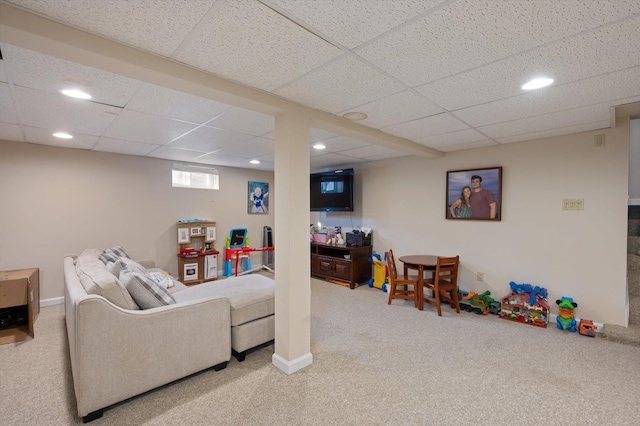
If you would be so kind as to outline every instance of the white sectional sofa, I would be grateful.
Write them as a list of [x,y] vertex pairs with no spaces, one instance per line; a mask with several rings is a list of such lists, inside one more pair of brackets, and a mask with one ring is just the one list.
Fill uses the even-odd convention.
[[[136,262],[128,260],[119,264],[125,271],[119,271],[117,265],[100,260],[104,253],[99,250],[86,250],[79,256],[69,256],[64,258],[65,298],[65,312],[74,387],[79,415],[86,422],[102,417],[104,409],[116,403],[208,368],[218,371],[226,367],[232,353],[240,362],[249,349],[274,341],[274,281],[266,276],[254,274],[214,281],[188,287],[153,266],[153,261]],[[148,283],[149,276],[154,276],[162,291]],[[168,289],[163,288],[168,280],[174,284]],[[166,280],[158,279],[164,273]],[[134,273],[130,270],[141,267]]]

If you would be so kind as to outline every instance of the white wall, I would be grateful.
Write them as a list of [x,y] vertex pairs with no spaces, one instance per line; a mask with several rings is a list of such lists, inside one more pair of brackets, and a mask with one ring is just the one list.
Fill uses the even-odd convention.
[[[626,249],[629,129],[628,120],[613,129],[446,154],[444,159],[429,160],[409,157],[371,164],[356,170],[360,186],[355,212],[312,216],[312,220],[323,219],[323,225],[349,224],[368,226],[374,228],[374,250],[380,254],[392,247],[397,257],[408,254],[460,255],[462,270],[460,287],[476,291],[491,290],[493,297],[498,298],[508,293],[510,281],[542,286],[548,289],[552,312],[557,312],[554,301],[562,296],[573,297],[578,304],[578,316],[599,322],[623,325],[627,323]],[[502,222],[445,220],[446,171],[503,166]],[[562,198],[584,198],[584,211],[562,211]],[[593,136],[606,133],[606,147],[594,147]],[[484,272],[484,283],[476,280],[476,272]]]
[[[510,281],[547,287],[551,304],[561,296],[573,297],[578,304],[578,316],[603,323],[627,325],[626,248],[629,147],[629,120],[620,121],[617,128],[447,154],[443,159],[428,160],[412,157],[376,162],[356,169],[356,212],[322,215],[324,225],[362,226],[374,227],[374,250],[380,253],[392,247],[398,256],[406,254],[460,254],[462,264],[461,287],[471,290],[490,290],[495,298],[508,293]],[[167,161],[0,141],[0,270],[30,267],[41,267],[43,299],[62,296],[62,256],[90,247],[125,246],[135,257],[156,259],[159,265],[177,274],[175,220],[187,217],[207,217],[217,221],[219,237],[234,227],[248,227],[252,247],[261,241],[263,225],[273,226],[273,216],[246,214],[246,188],[248,180],[267,181],[274,192],[273,173],[221,167],[221,190],[214,193],[170,188],[169,174],[172,162]],[[502,222],[445,220],[446,171],[503,166]],[[584,198],[585,211],[562,211],[562,198]],[[594,148],[593,134],[606,133],[606,146]],[[475,281],[478,270],[485,273],[485,283]],[[311,213],[309,224],[317,221],[321,214]]]
[[629,204],[636,205],[640,205],[640,119],[633,119],[630,124],[630,147],[629,168],[630,166],[629,175]]
[[[273,173],[247,169],[219,167],[220,191],[171,188],[171,161],[13,142],[0,141],[0,270],[39,267],[41,276],[41,299],[63,297],[63,257],[68,254],[78,254],[85,248],[106,248],[121,244],[136,259],[154,259],[158,265],[177,276],[177,247],[176,222],[180,219],[207,218],[217,222],[216,250],[220,251],[218,271],[222,271],[222,255],[226,236],[232,228],[242,227],[248,229],[251,247],[262,246],[262,226],[273,226],[275,215],[247,214],[247,181],[268,182],[270,187],[270,209],[274,209]],[[252,255],[253,265],[262,263],[260,253]]]

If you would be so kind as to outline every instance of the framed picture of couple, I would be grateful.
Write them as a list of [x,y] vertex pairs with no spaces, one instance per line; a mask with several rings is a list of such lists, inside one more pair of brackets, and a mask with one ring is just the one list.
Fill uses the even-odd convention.
[[445,218],[456,220],[490,220],[501,221],[502,167],[447,171],[446,202]]

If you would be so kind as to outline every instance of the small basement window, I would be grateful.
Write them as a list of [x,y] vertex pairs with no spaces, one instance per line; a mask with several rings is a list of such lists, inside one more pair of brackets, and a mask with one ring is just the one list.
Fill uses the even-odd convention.
[[172,169],[172,187],[187,188],[204,189],[219,190],[219,180],[218,169],[211,167],[195,165],[174,163]]

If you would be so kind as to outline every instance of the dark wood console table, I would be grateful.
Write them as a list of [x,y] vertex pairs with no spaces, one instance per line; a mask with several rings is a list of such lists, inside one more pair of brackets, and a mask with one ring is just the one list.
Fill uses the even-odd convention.
[[368,281],[371,277],[372,265],[369,260],[372,254],[372,246],[362,246],[328,245],[311,243],[311,275],[314,276],[346,283],[352,289],[356,288],[359,283]]

